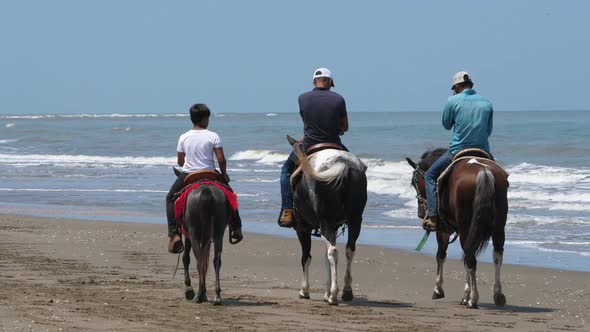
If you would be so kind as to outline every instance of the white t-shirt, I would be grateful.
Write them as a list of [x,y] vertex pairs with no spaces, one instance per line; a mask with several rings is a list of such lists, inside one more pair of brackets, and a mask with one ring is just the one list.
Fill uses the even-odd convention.
[[206,130],[190,130],[180,136],[177,148],[177,152],[185,153],[185,162],[183,166],[183,172],[188,173],[195,171],[207,169],[210,170],[215,170],[214,151],[215,148],[221,148],[222,146],[220,138],[217,133],[204,129]]

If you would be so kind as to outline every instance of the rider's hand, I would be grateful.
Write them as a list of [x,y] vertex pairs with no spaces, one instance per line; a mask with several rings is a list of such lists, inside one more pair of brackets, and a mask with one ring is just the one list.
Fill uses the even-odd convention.
[[230,178],[227,173],[222,173],[224,174],[221,174],[222,179],[227,183],[231,182],[230,181]]

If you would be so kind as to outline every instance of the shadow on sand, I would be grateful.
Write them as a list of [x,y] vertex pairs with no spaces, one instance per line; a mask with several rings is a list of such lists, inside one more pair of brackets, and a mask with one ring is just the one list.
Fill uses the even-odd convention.
[[223,306],[236,307],[244,307],[271,306],[279,304],[277,303],[279,302],[263,301],[254,299],[244,298],[227,298],[223,299]]
[[366,298],[362,297],[356,297],[350,302],[339,302],[342,304],[347,304],[351,306],[365,307],[376,308],[409,308],[414,307],[415,304],[392,301],[371,301]]
[[502,311],[520,313],[549,313],[557,310],[552,308],[534,307],[522,306],[513,305],[497,306],[492,303],[479,303],[479,307],[483,309],[489,310]]

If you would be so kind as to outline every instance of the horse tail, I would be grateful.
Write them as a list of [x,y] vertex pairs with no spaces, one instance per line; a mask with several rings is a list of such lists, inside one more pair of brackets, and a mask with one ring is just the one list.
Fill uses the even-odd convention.
[[199,193],[198,206],[198,211],[199,219],[201,224],[200,241],[201,245],[204,246],[210,242],[213,232],[214,210],[214,200],[213,193],[210,187],[206,185],[203,185]]
[[342,187],[341,186],[348,175],[350,167],[359,163],[363,173],[366,169],[366,167],[361,161],[356,159],[353,154],[339,156],[336,162],[333,163],[330,167],[317,171],[312,167],[306,154],[296,145],[295,150],[299,162],[302,168],[303,173],[311,177],[315,180],[321,182],[331,184],[336,188]]
[[495,218],[495,180],[493,175],[488,169],[481,169],[476,176],[476,186],[475,195],[473,203],[473,214],[464,249],[465,255],[473,257],[477,255],[485,249],[494,230]]

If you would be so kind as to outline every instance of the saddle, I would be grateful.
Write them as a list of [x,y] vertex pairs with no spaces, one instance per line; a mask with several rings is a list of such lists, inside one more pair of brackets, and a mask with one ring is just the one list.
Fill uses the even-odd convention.
[[220,174],[215,170],[200,170],[198,171],[192,172],[187,175],[184,180],[183,184],[185,187],[195,182],[203,180],[209,180],[224,183],[222,179]]
[[[315,144],[309,147],[306,151],[305,155],[308,157],[320,151],[328,149],[343,150],[342,145],[335,143],[318,143],[320,144]],[[301,165],[297,165],[299,166],[295,169],[290,178],[291,188],[294,188],[295,184],[298,182],[301,177],[302,169]],[[300,144],[299,142],[295,144]]]

